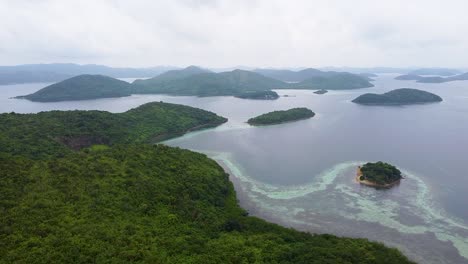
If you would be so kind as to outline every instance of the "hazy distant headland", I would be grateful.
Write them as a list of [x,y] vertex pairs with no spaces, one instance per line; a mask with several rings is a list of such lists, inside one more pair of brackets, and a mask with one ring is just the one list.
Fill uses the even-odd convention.
[[468,73],[464,73],[462,74],[461,74],[449,77],[433,76],[422,76],[414,74],[409,74],[398,76],[394,79],[401,80],[414,80],[420,83],[443,83],[447,82],[456,81],[468,80]]
[[429,75],[446,76],[450,76],[457,75],[462,73],[462,71],[456,69],[444,68],[420,68],[422,69],[418,69],[408,72],[408,74],[413,75]]
[[[41,82],[58,82],[76,76],[86,74],[94,74],[104,75],[115,78],[141,78],[154,77],[171,70],[178,70],[182,68],[171,66],[159,66],[142,68],[120,67],[111,67],[103,65],[89,64],[82,65],[71,63],[51,63],[49,64],[29,64],[10,66],[0,66],[0,85],[11,84]],[[452,76],[463,72],[457,69],[441,68],[403,68],[381,67],[362,68],[352,67],[327,67],[315,69],[311,68],[300,68],[262,69],[244,66],[236,66],[238,67],[220,68],[214,68],[210,70],[217,73],[233,71],[237,69],[259,73],[265,76],[284,81],[285,82],[302,82],[309,78],[318,76],[329,75],[335,73],[352,73],[369,79],[378,76],[375,74],[395,73],[417,75],[425,75]]]
[[160,66],[145,68],[118,68],[92,64],[82,65],[70,63],[52,63],[50,64],[30,64],[11,66],[0,66],[0,85],[22,83],[45,82],[57,82],[79,75],[87,74],[100,75],[104,75],[116,78],[140,78],[154,76],[172,69],[176,69],[178,67],[166,66]]

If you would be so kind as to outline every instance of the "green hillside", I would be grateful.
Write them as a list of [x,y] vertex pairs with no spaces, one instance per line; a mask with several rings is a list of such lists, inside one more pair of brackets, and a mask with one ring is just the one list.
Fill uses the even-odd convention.
[[44,102],[51,102],[73,100],[82,100],[102,98],[122,97],[130,95],[130,84],[113,78],[101,75],[80,75],[48,86],[32,94],[18,97],[33,101]]
[[223,169],[202,154],[164,146],[138,145],[115,146],[108,149],[97,148],[69,154],[64,157],[37,161],[0,155],[0,190],[2,194],[0,224],[0,262],[13,263],[239,263],[410,263],[399,251],[362,239],[339,238],[329,235],[312,235],[284,228],[247,215],[237,204],[234,189]]
[[59,111],[43,112],[36,114],[0,114],[0,151],[18,155],[22,155],[34,158],[51,155],[63,155],[70,152],[70,148],[79,149],[96,144],[105,144],[109,145],[123,143],[147,143],[157,141],[182,134],[189,130],[220,125],[228,120],[215,114],[199,109],[181,105],[154,102],[146,104],[123,113],[115,114],[103,111]]

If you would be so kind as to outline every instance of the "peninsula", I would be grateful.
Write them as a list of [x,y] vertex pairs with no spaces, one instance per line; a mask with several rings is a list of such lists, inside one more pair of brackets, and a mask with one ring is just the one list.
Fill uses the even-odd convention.
[[294,121],[303,119],[307,119],[312,117],[316,114],[313,111],[307,108],[292,108],[292,109],[280,111],[275,111],[260,115],[256,117],[252,118],[247,121],[250,125],[268,125],[277,124]]
[[399,183],[402,178],[401,171],[394,166],[384,162],[380,161],[374,163],[367,163],[362,166],[363,167],[359,166],[357,170],[356,181],[364,185],[373,187],[382,188],[389,188]]

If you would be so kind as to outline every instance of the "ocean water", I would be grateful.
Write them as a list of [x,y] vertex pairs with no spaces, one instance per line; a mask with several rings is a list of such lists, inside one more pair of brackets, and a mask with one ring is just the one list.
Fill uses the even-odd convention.
[[[242,206],[255,215],[280,224],[315,233],[331,233],[335,235],[368,238],[398,248],[415,261],[422,263],[468,263],[468,80],[441,84],[420,84],[410,81],[396,81],[393,75],[381,75],[375,80],[373,88],[344,91],[332,91],[321,96],[305,90],[278,90],[279,95],[289,95],[273,101],[244,100],[231,97],[177,97],[161,95],[134,95],[130,97],[54,103],[37,103],[9,98],[38,90],[48,84],[29,84],[0,86],[0,112],[31,113],[50,110],[98,109],[114,112],[122,112],[147,102],[160,101],[184,104],[212,111],[229,118],[229,122],[217,128],[190,133],[163,143],[202,152],[218,161],[230,174]],[[371,92],[380,93],[403,87],[422,89],[439,95],[445,100],[440,103],[422,105],[385,107],[357,105],[349,102],[362,93]],[[398,186],[388,190],[378,190],[357,184],[354,180],[357,166],[366,162],[380,160],[389,162],[400,168],[406,177]],[[248,118],[270,111],[287,109],[294,107],[308,107],[316,113],[315,118],[284,124],[261,127],[252,127],[245,123]]]

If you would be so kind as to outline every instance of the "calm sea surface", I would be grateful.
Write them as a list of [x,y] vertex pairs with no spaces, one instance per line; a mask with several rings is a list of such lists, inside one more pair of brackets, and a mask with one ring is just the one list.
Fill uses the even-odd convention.
[[[32,113],[51,110],[104,110],[112,112],[122,112],[150,101],[162,101],[199,107],[229,118],[229,122],[217,128],[196,132],[165,142],[166,144],[203,152],[220,163],[231,175],[241,203],[250,213],[280,224],[317,233],[332,233],[338,235],[369,238],[398,248],[414,260],[423,263],[468,263],[468,80],[441,84],[420,84],[410,81],[396,81],[393,75],[380,75],[374,83],[377,87],[348,91],[331,91],[323,96],[302,90],[278,90],[279,95],[290,95],[274,101],[243,100],[231,97],[176,97],[160,95],[135,95],[130,97],[69,102],[40,103],[8,98],[33,92],[49,84],[28,84],[0,86],[0,112]],[[444,99],[443,103],[398,107],[361,106],[349,102],[366,91],[380,93],[403,87],[416,88],[436,93]],[[388,190],[377,190],[354,183],[355,168],[366,161],[387,161],[399,167],[406,177],[400,185]],[[308,107],[316,113],[315,118],[285,124],[263,127],[251,127],[244,122],[249,118],[270,111],[287,109],[294,107]]]

